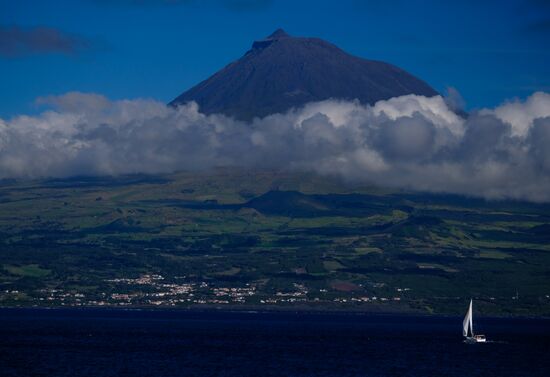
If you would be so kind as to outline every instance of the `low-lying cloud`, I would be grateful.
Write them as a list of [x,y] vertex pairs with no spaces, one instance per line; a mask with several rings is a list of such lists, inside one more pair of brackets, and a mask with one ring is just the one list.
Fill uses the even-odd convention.
[[111,101],[101,95],[72,92],[64,95],[39,98],[38,102],[52,107],[38,116],[18,116],[8,120],[0,120],[0,178],[61,177],[75,175],[113,175],[131,173],[164,173],[182,170],[201,170],[221,166],[233,166],[314,171],[321,174],[338,175],[351,181],[434,192],[446,192],[501,199],[510,198],[550,202],[550,95],[539,91],[524,101],[514,100],[493,109],[485,109],[472,113],[465,120],[452,110],[443,98],[409,95],[379,102],[372,106],[365,106],[355,102],[331,100],[309,104],[302,108],[245,123],[219,114],[203,115],[195,102],[175,109],[153,100],[133,100]]

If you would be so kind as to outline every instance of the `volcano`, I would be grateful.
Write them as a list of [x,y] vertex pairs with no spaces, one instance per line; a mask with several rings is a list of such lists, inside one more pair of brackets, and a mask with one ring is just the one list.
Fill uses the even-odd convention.
[[250,120],[256,117],[264,117],[270,114],[284,112],[292,108],[300,107],[309,102],[331,99],[357,100],[364,104],[373,104],[378,101],[409,94],[423,95],[429,97],[439,94],[423,81],[395,66],[381,61],[368,60],[350,55],[333,44],[317,38],[293,37],[280,28],[265,39],[254,42],[251,49],[242,57],[219,71],[209,78],[188,90],[172,101],[169,105],[176,106],[192,101],[198,102],[201,112],[208,114],[221,113],[243,120]]

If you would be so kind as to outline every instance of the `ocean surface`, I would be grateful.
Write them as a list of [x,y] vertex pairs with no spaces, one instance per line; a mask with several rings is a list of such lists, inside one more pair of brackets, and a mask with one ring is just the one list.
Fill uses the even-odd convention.
[[461,333],[462,318],[400,315],[292,313],[256,313],[122,310],[96,309],[53,310],[37,309],[0,309],[0,376],[240,376],[508,376],[550,376],[550,320],[475,318],[474,326],[489,337],[490,343],[472,345],[463,343]]

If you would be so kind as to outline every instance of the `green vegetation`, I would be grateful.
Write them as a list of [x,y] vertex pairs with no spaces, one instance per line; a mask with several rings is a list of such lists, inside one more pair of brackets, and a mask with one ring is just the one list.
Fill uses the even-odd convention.
[[17,276],[26,277],[41,278],[50,274],[50,270],[41,268],[36,264],[28,264],[30,265],[18,266],[8,265],[4,265],[4,269],[9,273]]
[[[116,178],[78,178],[29,182],[3,182],[0,186],[0,305],[119,305],[125,294],[136,298],[135,305],[152,305],[153,300],[138,299],[158,291],[179,284],[193,284],[193,301],[177,301],[175,305],[188,306],[218,304],[274,307],[299,307],[316,309],[428,311],[438,313],[461,313],[470,297],[476,298],[478,310],[487,314],[550,315],[550,205],[505,201],[490,201],[447,195],[433,195],[383,190],[371,187],[351,187],[338,181],[307,174],[222,169],[209,173],[181,173],[165,176],[128,176]],[[162,283],[140,283],[137,279],[145,275],[162,275]],[[244,296],[242,300],[222,300],[226,288]]]

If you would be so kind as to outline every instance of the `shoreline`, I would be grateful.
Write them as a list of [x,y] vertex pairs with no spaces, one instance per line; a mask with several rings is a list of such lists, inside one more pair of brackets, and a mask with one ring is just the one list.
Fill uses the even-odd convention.
[[[357,318],[376,317],[395,317],[418,318],[428,319],[431,318],[461,318],[462,314],[431,313],[410,311],[381,311],[374,310],[370,311],[360,310],[341,310],[337,309],[329,310],[318,310],[302,308],[224,308],[216,307],[200,308],[196,307],[186,308],[162,307],[124,307],[108,306],[98,307],[94,306],[66,307],[57,306],[53,307],[20,307],[14,306],[4,307],[0,306],[0,316],[2,312],[40,312],[44,313],[53,312],[69,312],[82,314],[91,313],[139,313],[155,315],[170,314],[218,314],[252,316],[286,315],[297,318],[301,316],[306,316],[322,318],[323,317],[353,317]],[[550,321],[550,316],[493,315],[478,315],[477,318],[488,319],[502,319],[535,320]]]

